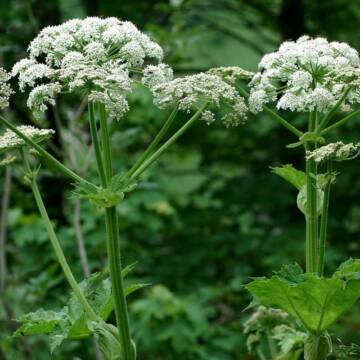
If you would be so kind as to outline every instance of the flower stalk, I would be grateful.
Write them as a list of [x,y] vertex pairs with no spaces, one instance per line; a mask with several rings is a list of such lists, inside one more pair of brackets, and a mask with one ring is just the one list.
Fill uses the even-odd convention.
[[69,266],[60,244],[42,199],[42,197],[38,187],[35,174],[31,168],[24,149],[22,148],[20,152],[23,163],[26,178],[27,178],[40,214],[45,226],[57,259],[69,284],[78,300],[82,304],[83,308],[90,320],[96,321],[100,320],[83,294]]
[[148,147],[135,163],[129,171],[127,175],[130,176],[138,169],[141,165],[154,151],[156,147],[166,134],[169,129],[173,123],[174,120],[178,112],[178,106],[175,106],[168,118],[160,130],[151,143]]
[[144,160],[142,164],[138,166],[136,170],[129,174],[130,178],[136,179],[152,164],[165,152],[167,148],[171,145],[191,127],[201,115],[205,109],[208,103],[203,104],[193,116],[173,135],[156,151],[150,156]]

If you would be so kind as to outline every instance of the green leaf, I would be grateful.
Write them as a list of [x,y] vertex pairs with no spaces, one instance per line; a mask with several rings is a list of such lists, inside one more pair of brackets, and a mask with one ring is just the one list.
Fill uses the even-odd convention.
[[301,279],[300,275],[304,273],[303,270],[299,264],[296,263],[288,265],[284,265],[279,271],[274,271],[274,274],[278,276],[287,281],[296,283],[301,281]]
[[[80,303],[73,292],[66,304],[60,311],[46,311],[42,309],[24,316],[20,320],[21,325],[14,335],[15,336],[39,334],[48,334],[51,353],[66,339],[80,339],[88,337],[92,335],[95,328],[97,329],[93,322],[89,327],[89,320]],[[88,278],[83,281],[78,285],[94,310],[100,317],[106,320],[114,309],[112,294],[111,282],[108,276],[108,268],[103,271],[93,274]],[[126,296],[149,284],[130,284],[124,288]],[[135,268],[136,262],[122,269],[122,274],[123,278],[131,272]],[[106,332],[110,332],[109,328],[105,327],[107,329],[99,331]]]
[[302,171],[295,169],[292,164],[286,164],[279,167],[273,167],[271,168],[272,172],[279,176],[290,183],[291,184],[296,188],[299,190],[305,185],[306,185],[306,174]]
[[70,328],[67,333],[67,338],[78,339],[89,337],[91,334],[91,332],[88,327],[86,314],[82,312],[82,315],[78,318],[75,321]]
[[[340,266],[338,271],[330,278],[322,278],[310,273],[302,274],[298,274],[294,280],[277,275],[272,276],[270,279],[262,278],[257,278],[246,286],[257,302],[262,305],[283,310],[299,320],[305,328],[312,332],[322,332],[329,328],[345,311],[349,309],[360,296],[360,280],[355,280],[357,272],[351,272],[347,270],[350,267],[357,269],[357,265],[347,262]],[[346,279],[341,278],[344,273],[346,273]]]
[[65,319],[67,315],[65,310],[58,312],[52,311],[48,311],[41,309],[37,310],[37,311],[29,313],[21,317],[19,321],[21,325],[14,334],[14,336],[24,336],[38,334],[46,334],[50,333],[57,327],[59,323]]

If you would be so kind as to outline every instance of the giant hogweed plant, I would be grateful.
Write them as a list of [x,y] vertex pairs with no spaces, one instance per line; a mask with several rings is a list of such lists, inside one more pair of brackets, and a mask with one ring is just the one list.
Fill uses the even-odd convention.
[[[226,126],[236,126],[245,120],[247,109],[244,98],[234,86],[234,81],[248,78],[252,74],[239,68],[229,69],[220,69],[181,78],[173,79],[173,70],[167,65],[162,63],[163,51],[161,47],[140,31],[132,23],[112,18],[89,17],[83,20],[76,19],[43,29],[28,47],[29,56],[15,64],[10,74],[0,70],[0,105],[2,110],[9,105],[9,98],[13,91],[7,83],[10,77],[18,78],[20,91],[29,91],[27,105],[36,117],[43,116],[49,105],[55,105],[57,97],[67,93],[77,93],[80,101],[87,100],[89,129],[98,171],[98,182],[94,183],[80,176],[50,154],[43,145],[55,132],[50,129],[40,129],[26,125],[17,126],[1,115],[0,121],[7,129],[0,138],[0,153],[8,153],[2,161],[3,165],[20,167],[26,183],[30,186],[57,259],[72,291],[66,305],[60,310],[37,310],[22,317],[16,335],[47,334],[52,351],[67,339],[80,339],[96,336],[105,359],[136,360],[136,347],[131,336],[126,296],[145,285],[141,284],[124,285],[124,278],[133,266],[122,269],[117,210],[117,203],[126,200],[126,195],[135,189],[144,171],[150,166],[181,136],[200,118],[210,124],[218,115]],[[74,185],[73,196],[88,199],[103,210],[106,227],[107,268],[79,282],[74,277],[46,209],[38,182],[41,171],[40,165],[43,161],[64,174]],[[146,86],[152,94],[156,106],[171,113],[153,140],[131,168],[124,173],[117,173],[113,166],[109,127],[109,121],[119,121],[129,109],[127,96],[136,86]],[[179,110],[189,114],[189,118],[184,124],[176,125],[176,116]],[[116,327],[108,320],[113,311],[115,315]]]
[[[302,147],[305,161],[305,170],[297,169],[290,164],[273,168],[274,173],[286,180],[298,190],[297,206],[305,218],[306,266],[305,272],[299,265],[287,265],[275,272],[271,278],[255,278],[245,287],[253,296],[253,305],[259,305],[283,311],[295,319],[302,329],[287,330],[288,336],[294,331],[303,350],[299,352],[299,342],[292,347],[283,348],[276,345],[276,331],[268,328],[269,351],[260,358],[291,359],[299,359],[303,353],[306,360],[326,360],[333,352],[329,328],[360,298],[360,259],[350,259],[340,265],[338,269],[330,276],[325,276],[324,272],[330,192],[338,175],[336,168],[338,162],[353,159],[360,154],[360,143],[351,143],[345,144],[339,139],[335,142],[327,143],[327,139],[335,130],[357,116],[360,110],[353,110],[353,105],[360,102],[360,62],[358,52],[345,43],[329,42],[323,38],[312,39],[305,36],[296,41],[283,43],[278,50],[263,57],[259,65],[259,72],[255,74],[249,84],[250,92],[239,89],[243,95],[249,95],[249,109],[255,113],[265,111],[287,128],[291,134],[297,137],[298,141],[288,145],[288,148]],[[286,110],[307,114],[307,126],[304,130],[297,128],[278,113],[266,107],[270,103],[276,104],[277,110]]]

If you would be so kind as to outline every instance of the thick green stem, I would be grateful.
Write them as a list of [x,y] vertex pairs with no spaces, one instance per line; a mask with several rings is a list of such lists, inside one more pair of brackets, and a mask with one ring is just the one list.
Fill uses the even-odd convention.
[[86,299],[81,290],[68,264],[60,244],[50,220],[46,209],[41,196],[36,180],[35,175],[33,175],[32,171],[25,153],[22,148],[21,153],[26,174],[30,176],[29,180],[32,191],[42,219],[46,228],[49,237],[56,256],[58,261],[69,284],[77,298],[82,305],[85,311],[91,320],[95,321],[100,320]]
[[132,173],[130,177],[134,179],[138,178],[144,171],[162,155],[162,153],[190,128],[200,116],[204,109],[206,108],[207,104],[205,104],[171,137],[156,151],[150,156]]
[[[312,159],[306,159],[306,185],[307,191],[306,214],[306,272],[315,272],[317,268],[317,255],[318,227],[317,204],[317,167],[315,161]],[[311,112],[309,119],[309,132],[313,132],[316,127],[316,115]],[[305,147],[306,151],[310,151],[315,150],[316,144],[308,142]]]
[[60,171],[73,180],[78,183],[84,183],[93,188],[96,188],[96,186],[81,177],[68,168],[63,164],[56,159],[39,145],[30,139],[26,136],[7,120],[0,115],[0,120],[5,126],[11,130],[23,140],[31,147],[35,149],[42,157]]
[[[324,195],[323,202],[321,219],[320,226],[319,243],[319,247],[318,251],[319,257],[317,267],[317,271],[320,276],[323,276],[324,271],[325,257],[326,242],[327,232],[328,219],[329,205],[330,194],[331,182],[331,177],[329,178],[325,186],[324,191]],[[328,161],[327,174],[330,177],[332,170],[332,166],[331,161]]]
[[164,124],[154,139],[148,147],[140,157],[135,163],[129,171],[127,175],[130,176],[134,173],[145,160],[152,154],[156,147],[168,131],[174,120],[178,111],[178,106],[176,106],[173,110]]
[[[134,353],[131,339],[127,306],[123,283],[123,280],[121,272],[122,268],[121,261],[119,233],[117,215],[115,206],[105,209],[105,217],[107,237],[107,251],[109,264],[110,276],[112,284],[115,313],[117,325],[122,345],[122,358],[125,360],[134,360]],[[112,177],[112,168],[111,153],[106,114],[103,104],[99,104],[100,133],[102,149],[103,153],[101,155],[99,146],[94,146],[94,150],[99,152],[96,157],[99,173],[99,175],[102,167],[104,170],[103,187],[108,187]],[[92,133],[93,141],[98,141],[96,137]]]

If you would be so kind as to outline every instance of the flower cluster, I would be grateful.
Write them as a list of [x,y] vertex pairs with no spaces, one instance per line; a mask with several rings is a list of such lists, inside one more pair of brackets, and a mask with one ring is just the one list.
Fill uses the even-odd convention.
[[[178,104],[180,110],[188,112],[196,105],[207,104],[207,106],[217,108],[223,111],[221,118],[224,122],[226,126],[234,126],[238,125],[246,119],[247,107],[243,98],[239,95],[234,87],[226,82],[218,76],[205,73],[199,73],[199,74],[178,78],[158,84],[154,84],[151,88],[154,98],[154,104],[161,109]],[[208,109],[203,111],[202,118],[209,124],[215,120],[215,113]]]
[[345,144],[340,141],[334,143],[330,143],[306,154],[307,159],[312,159],[318,163],[327,161],[331,160],[336,161],[341,161],[350,160],[360,155],[360,143],[355,143],[357,144],[351,143]]
[[114,17],[102,19],[97,17],[89,17],[83,20],[77,19],[70,20],[58,26],[50,26],[42,30],[29,46],[29,57],[21,60],[15,64],[12,70],[12,76],[18,76],[20,89],[23,90],[27,87],[32,88],[28,102],[31,109],[37,114],[47,109],[46,103],[54,104],[55,100],[55,95],[62,91],[69,92],[82,91],[89,96],[90,101],[95,101],[103,103],[112,118],[119,117],[129,108],[126,99],[126,93],[130,91],[132,80],[130,75],[131,71],[143,66],[146,58],[160,63],[164,55],[161,47],[146,35],[138,30],[131,22],[121,21]]
[[226,67],[222,67],[212,68],[206,72],[212,75],[216,75],[220,77],[227,82],[231,84],[235,84],[236,83],[240,80],[247,80],[251,79],[254,75],[254,73],[246,70],[240,67],[234,66],[230,66]]
[[[25,141],[22,139],[11,130],[7,129],[0,137],[0,154],[8,151],[12,151],[20,148],[26,145]],[[51,129],[39,129],[32,126],[23,125],[16,128],[21,132],[27,137],[36,143],[40,143],[49,139],[56,132]]]
[[259,65],[260,72],[254,75],[250,83],[251,89],[249,100],[250,110],[255,113],[260,112],[266,103],[275,102],[278,109],[287,109],[293,111],[309,112],[311,111],[326,112],[340,99],[345,92],[349,91],[344,101],[341,109],[345,111],[349,110],[352,103],[360,102],[360,92],[359,82],[360,62],[358,52],[345,43],[329,42],[323,38],[310,38],[304,35],[295,42],[289,41],[283,43],[277,51],[264,56]]
[[11,95],[13,92],[10,86],[7,82],[9,79],[9,74],[2,68],[0,68],[0,110],[1,110],[9,106],[9,99]]
[[173,71],[171,67],[165,64],[161,63],[162,64],[154,65],[150,65],[145,68],[143,72],[142,81],[143,84],[151,89],[152,88],[157,85],[170,81],[173,79]]

